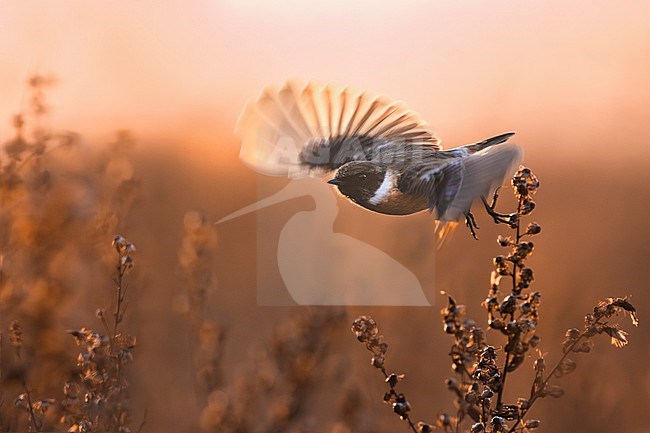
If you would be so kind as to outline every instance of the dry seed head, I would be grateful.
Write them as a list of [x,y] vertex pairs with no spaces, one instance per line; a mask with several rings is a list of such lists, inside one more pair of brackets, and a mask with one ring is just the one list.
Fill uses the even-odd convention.
[[572,373],[576,368],[577,367],[576,363],[572,360],[568,358],[564,358],[566,359],[563,359],[559,366],[554,375],[557,377],[561,377],[568,374]]
[[530,407],[530,403],[528,399],[522,398],[518,398],[517,402],[517,406],[522,410],[526,410]]
[[525,427],[527,429],[533,429],[538,428],[541,424],[542,423],[538,420],[528,420],[527,422],[526,420]]
[[612,326],[608,325],[603,327],[603,331],[610,336],[610,340],[611,344],[618,348],[624,347],[629,342],[627,338],[628,334],[626,331],[619,329],[617,325]]
[[56,403],[56,400],[52,398],[47,398],[49,399],[43,399],[35,401],[32,405],[33,409],[42,413],[44,413],[52,406]]
[[603,316],[606,317],[611,317],[620,312],[630,315],[633,325],[637,327],[639,322],[635,307],[629,302],[628,297],[623,298],[608,298],[604,301],[600,301],[598,305],[594,309],[594,316],[599,317]]
[[127,242],[124,247],[124,253],[127,254],[131,253],[136,251],[135,245],[129,242]]
[[508,268],[508,260],[509,259],[504,256],[497,256],[493,259],[493,263],[496,271],[500,276],[510,275],[510,272]]
[[534,209],[536,205],[535,202],[527,198],[525,198],[522,202],[521,207],[521,211],[520,211],[522,215],[527,215],[531,213]]
[[115,246],[117,251],[119,252],[123,247],[126,243],[126,239],[123,236],[119,235],[115,235],[112,242],[112,245]]
[[21,130],[24,125],[25,122],[22,114],[17,114],[12,117],[12,127],[18,130]]
[[538,224],[534,222],[528,225],[525,233],[531,235],[535,235],[540,233],[541,231],[541,226]]
[[477,404],[478,400],[479,400],[479,396],[476,392],[472,391],[469,391],[464,397],[465,401],[468,403],[473,404]]
[[528,288],[534,279],[533,272],[533,270],[529,268],[525,267],[524,267],[520,269],[519,274],[519,279],[518,284],[520,288]]
[[497,242],[500,246],[505,247],[512,245],[513,242],[511,237],[509,236],[498,235]]
[[516,172],[511,181],[513,188],[517,197],[523,197],[532,196],[536,191],[539,187],[539,182],[537,178],[530,169],[523,166],[520,166],[518,171]]
[[406,376],[403,374],[399,374],[391,373],[386,379],[386,383],[388,383],[391,388],[394,388],[400,380],[401,380]]
[[500,283],[502,276],[496,271],[492,271],[491,274],[490,284],[491,288],[492,291],[496,292]]
[[134,263],[133,259],[129,256],[122,256],[120,260],[122,266],[127,269],[131,269],[133,267]]
[[480,423],[476,423],[471,426],[471,433],[480,433],[484,431],[485,427],[485,425],[484,424],[479,422]]
[[65,396],[69,398],[74,399],[78,397],[80,393],[80,389],[77,383],[73,382],[66,382],[64,386],[63,392]]
[[538,335],[534,335],[529,339],[528,343],[530,346],[531,347],[536,347],[539,343],[541,339]]
[[504,330],[506,326],[502,319],[495,318],[493,319],[488,320],[488,325],[493,329],[500,330]]
[[497,416],[495,416],[491,419],[490,424],[491,424],[493,428],[493,432],[499,432],[506,431],[507,429],[506,421],[503,417]]
[[21,325],[18,321],[15,320],[10,322],[9,330],[10,332],[10,339],[11,345],[15,348],[18,353],[22,345],[22,333],[23,333]]
[[481,397],[483,399],[488,399],[493,397],[494,396],[494,392],[489,388],[488,387],[484,387],[484,391],[482,392]]
[[521,319],[520,319],[516,322],[518,330],[523,333],[528,333],[534,331],[536,327],[536,325],[534,321],[528,318],[523,318]]
[[380,369],[384,368],[385,362],[385,356],[381,355],[376,355],[371,358],[371,365],[375,367],[376,368]]
[[17,396],[14,401],[14,406],[24,409],[28,409],[27,399],[27,395],[26,393],[22,393]]
[[578,353],[589,353],[591,350],[593,344],[591,340],[592,339],[586,339],[588,340],[582,342],[578,345],[574,347],[572,351]]
[[517,418],[519,411],[519,410],[518,406],[514,405],[502,405],[500,409],[498,411],[498,416],[499,416],[507,420],[513,420]]
[[451,390],[458,390],[458,384],[457,380],[452,378],[449,378],[445,380],[445,383],[448,389]]
[[517,306],[515,297],[511,295],[509,295],[504,298],[503,302],[499,305],[499,310],[503,315],[508,314],[513,314]]
[[403,420],[408,418],[411,407],[409,401],[404,401],[406,402],[397,402],[393,403],[393,411]]
[[352,331],[360,342],[367,342],[378,334],[378,330],[376,322],[369,316],[360,316],[354,321],[351,329]]
[[445,412],[446,413],[441,413],[438,417],[438,425],[441,427],[447,427],[451,426],[452,418],[449,414]]
[[540,397],[544,397],[549,396],[554,398],[558,398],[564,395],[564,391],[563,388],[558,385],[547,385],[545,389],[540,393]]

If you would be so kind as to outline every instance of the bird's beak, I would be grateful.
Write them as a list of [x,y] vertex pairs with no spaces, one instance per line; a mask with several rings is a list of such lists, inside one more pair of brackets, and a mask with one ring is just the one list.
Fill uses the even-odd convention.
[[261,199],[257,202],[247,206],[219,220],[214,224],[220,224],[227,221],[264,208],[273,205],[295,198],[307,195],[311,195],[313,191],[309,188],[317,188],[313,185],[309,186],[311,182],[326,190],[330,193],[328,188],[322,185],[322,180],[320,179],[307,178],[290,182],[283,188],[272,196]]
[[340,179],[334,178],[333,178],[326,182],[329,184],[336,185],[341,185],[343,183]]

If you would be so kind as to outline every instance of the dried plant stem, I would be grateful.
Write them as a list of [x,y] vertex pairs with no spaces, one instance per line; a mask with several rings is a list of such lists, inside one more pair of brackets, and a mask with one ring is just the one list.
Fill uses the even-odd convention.
[[137,433],[141,433],[146,423],[147,411],[146,407],[144,410],[143,418],[141,424],[140,423],[138,430],[135,432]]
[[[408,414],[404,414],[403,418],[408,424],[411,430],[415,433],[419,433],[418,430],[415,425],[410,418]],[[388,380],[390,375],[386,371],[385,367],[382,366],[380,369],[390,387],[392,392],[396,393],[394,385],[389,381]]]
[[30,421],[35,432],[40,432],[41,430],[42,424],[39,424],[35,415],[31,398],[31,394],[27,385],[26,381],[23,377],[21,381],[24,389]]
[[[43,424],[37,417],[35,412],[30,389],[27,383],[26,376],[26,371],[21,375],[20,382],[24,392],[17,398],[15,404],[18,405],[24,406],[28,414],[29,422],[35,432],[40,432]],[[15,355],[19,363],[26,365],[21,355],[22,342],[22,329],[18,321],[13,321],[10,326],[11,338],[10,337],[11,343],[14,347],[15,351]]]
[[103,309],[97,309],[95,314],[101,321],[107,332],[103,334],[88,328],[74,329],[68,331],[73,337],[80,351],[77,362],[80,381],[68,381],[64,386],[64,399],[62,403],[63,415],[60,422],[69,426],[67,431],[74,432],[129,432],[130,412],[128,401],[128,393],[129,383],[125,373],[126,366],[133,361],[133,350],[136,346],[136,337],[124,334],[119,327],[128,304],[125,303],[128,284],[128,273],[133,269],[134,263],[131,255],[135,250],[135,246],[118,234],[112,241],[119,259],[113,279],[117,296],[113,323],[108,324]]
[[[387,404],[392,406],[393,412],[400,417],[401,420],[406,421],[411,431],[415,433],[429,433],[433,431],[433,426],[423,422],[418,422],[417,427],[410,417],[411,406],[404,393],[398,393],[395,386],[404,378],[404,374],[387,373],[385,366],[386,354],[389,344],[385,342],[383,336],[379,334],[376,322],[369,316],[360,316],[352,323],[352,331],[356,336],[358,341],[365,344],[367,349],[372,352],[371,365],[381,371],[386,383],[391,389],[385,393],[383,400]],[[447,426],[444,431],[448,431]]]
[[125,276],[127,269],[123,262],[123,256],[118,253],[117,264],[117,268],[116,266],[117,273],[114,279],[116,286],[116,305],[114,315],[114,321],[111,342],[111,352],[115,345],[115,340],[118,334],[118,329],[119,325],[122,321],[123,316],[126,305],[124,302],[127,290],[127,286]]
[[[542,380],[539,386],[539,390],[544,390],[551,379],[567,357],[573,350],[586,336],[584,330],[580,335],[580,336],[564,349],[563,354],[554,367],[548,374],[545,379]],[[519,417],[517,421],[508,431],[508,433],[513,433],[518,428],[523,421],[527,413],[531,408],[535,401],[540,397],[541,393],[539,392],[535,393],[535,388],[532,388],[527,407],[522,409]],[[601,316],[595,320],[599,320]]]
[[[460,429],[463,421],[463,414],[464,416],[463,410],[461,405],[458,406],[457,417],[458,421],[455,423],[456,427],[456,433],[460,433]],[[464,386],[466,383],[465,372],[466,370],[464,364],[463,367],[460,371],[461,381],[460,383]]]
[[[536,333],[540,312],[541,292],[528,290],[535,278],[533,271],[525,261],[534,251],[534,244],[525,237],[540,234],[542,226],[532,221],[523,230],[520,222],[534,210],[535,204],[532,198],[539,187],[539,181],[529,168],[521,166],[510,181],[517,199],[516,213],[505,214],[495,211],[499,190],[494,193],[491,203],[483,199],[484,208],[497,224],[504,224],[514,231],[512,236],[499,236],[496,241],[501,247],[511,249],[508,253],[495,256],[493,262],[495,268],[491,273],[488,297],[482,304],[487,309],[489,329],[497,330],[508,338],[504,347],[496,347],[488,344],[485,331],[465,315],[465,307],[443,292],[448,298],[448,304],[441,312],[445,333],[452,335],[455,340],[449,353],[452,359],[452,370],[460,376],[460,382],[452,378],[446,380],[447,389],[454,392],[457,414],[455,418],[446,413],[439,414],[437,425],[446,433],[463,431],[463,422],[470,417],[474,422],[468,433],[523,433],[539,428],[541,420],[525,419],[536,400],[546,397],[560,398],[565,392],[559,385],[549,384],[551,378],[558,378],[573,372],[577,364],[567,357],[571,353],[590,352],[591,338],[599,334],[608,336],[612,345],[619,348],[628,344],[628,333],[616,323],[611,324],[605,320],[619,314],[629,315],[634,326],[638,326],[639,320],[636,310],[627,297],[602,299],[585,318],[584,330],[573,328],[566,331],[566,338],[562,345],[563,354],[551,370],[547,372],[543,353],[537,348],[538,356],[534,363],[535,377],[527,399],[522,397],[511,403],[504,397],[507,377],[525,362],[529,350],[538,347],[541,338]],[[405,376],[387,373],[384,366],[388,345],[378,331],[376,322],[370,316],[360,316],[353,322],[352,331],[373,355],[371,365],[381,371],[390,389],[383,398],[415,433],[430,433],[434,426],[424,423],[415,424],[409,419],[410,405],[404,394],[397,394],[395,386]],[[511,280],[512,287],[509,294],[502,293],[499,284]],[[471,215],[467,219],[471,234],[474,234]],[[506,356],[501,368],[498,364],[499,356]]]
[[[502,404],[506,381],[509,369],[510,359],[511,361],[510,351],[507,350],[503,370],[502,382],[497,393],[497,401],[496,406],[497,410],[501,408]],[[520,219],[522,209],[523,197],[519,197],[517,208],[517,219],[514,224],[514,227],[516,236],[515,244],[519,244],[521,240]],[[518,266],[517,261],[513,262],[512,279],[512,289],[514,293],[517,289],[518,284],[517,279],[517,272]],[[520,338],[518,333],[511,337],[509,336],[507,347],[515,347],[517,343],[516,339]],[[498,195],[498,189],[494,195],[494,199],[492,205],[495,206]],[[510,313],[510,319],[514,321],[514,313]],[[512,337],[516,341],[511,341]]]
[[64,145],[60,144],[47,148],[43,153],[42,153],[38,155],[34,153],[32,153],[25,157],[25,159],[19,164],[18,165],[16,170],[17,172],[21,172],[23,168],[25,168],[31,160],[32,160],[43,157],[43,156],[48,154],[57,149],[64,147]]
[[501,386],[498,391],[497,396],[497,403],[496,405],[497,409],[501,408],[502,406],[502,400],[504,392],[505,387],[505,383],[507,376],[508,369],[510,357],[509,353],[506,353],[506,357],[503,370],[503,381]]

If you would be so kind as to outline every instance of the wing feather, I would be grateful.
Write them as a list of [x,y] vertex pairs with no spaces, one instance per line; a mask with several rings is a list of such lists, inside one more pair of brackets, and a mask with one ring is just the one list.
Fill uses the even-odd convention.
[[[377,143],[399,142],[426,147],[432,150],[440,150],[439,139],[433,135],[426,123],[417,114],[398,102],[392,101],[387,98],[374,96],[347,87],[343,88],[330,84],[322,86],[311,82],[305,86],[295,81],[289,81],[279,88],[270,86],[264,89],[260,97],[247,103],[240,117],[235,132],[242,140],[241,159],[256,170],[265,174],[278,176],[301,177],[312,175],[321,175],[323,170],[333,170],[350,161],[370,158],[371,153],[366,148]],[[328,161],[314,161],[307,157],[312,154],[327,155]],[[362,148],[351,152],[355,146]]]
[[362,117],[352,133],[352,135],[358,135],[370,117],[374,114],[377,108],[380,104],[378,100],[374,99],[370,104],[364,115]]

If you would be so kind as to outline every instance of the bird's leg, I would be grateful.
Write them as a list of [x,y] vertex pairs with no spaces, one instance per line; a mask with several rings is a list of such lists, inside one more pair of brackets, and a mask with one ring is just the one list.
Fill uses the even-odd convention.
[[516,214],[503,214],[495,211],[496,204],[498,199],[498,194],[499,188],[497,188],[494,193],[491,204],[489,204],[483,196],[481,199],[488,214],[494,219],[495,223],[501,223],[506,224],[512,227],[516,224],[517,216]]
[[469,229],[472,236],[475,240],[478,240],[475,229],[479,229],[478,225],[477,225],[473,215],[473,214],[469,211],[465,213],[465,221],[466,225]]

